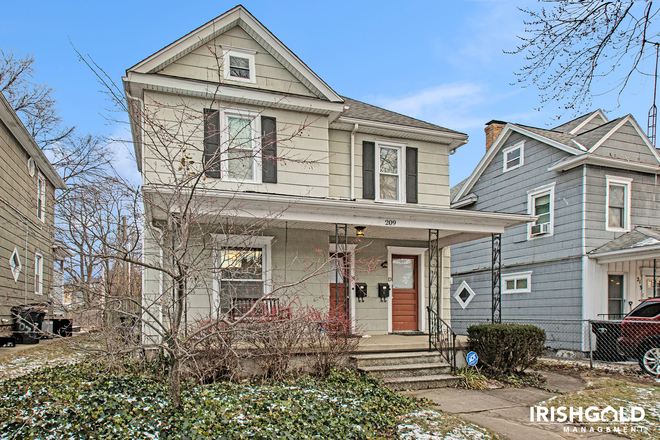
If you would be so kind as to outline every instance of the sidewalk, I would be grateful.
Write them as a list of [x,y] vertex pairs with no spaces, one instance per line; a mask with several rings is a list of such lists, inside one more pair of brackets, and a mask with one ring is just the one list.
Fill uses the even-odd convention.
[[[430,399],[443,411],[492,430],[503,439],[516,440],[530,440],[587,438],[591,440],[598,440],[621,439],[621,437],[610,434],[595,433],[579,434],[563,433],[564,424],[535,424],[530,421],[530,406],[553,397],[556,393],[528,387],[519,389],[513,388],[506,388],[491,390],[470,390],[450,388],[423,390],[407,392],[406,394]],[[584,386],[580,379],[552,372],[542,372],[548,379],[545,389],[567,393],[583,390]]]

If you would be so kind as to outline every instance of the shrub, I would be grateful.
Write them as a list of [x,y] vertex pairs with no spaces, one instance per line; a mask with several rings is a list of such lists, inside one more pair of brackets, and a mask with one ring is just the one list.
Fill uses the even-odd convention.
[[360,342],[360,338],[355,336],[351,331],[351,323],[350,318],[313,309],[309,309],[305,314],[306,330],[305,346],[309,363],[312,371],[322,377],[327,376],[332,369],[345,365],[349,355],[356,351]]
[[515,373],[520,372],[535,364],[538,357],[543,353],[546,336],[545,331],[533,325],[501,324],[481,324],[468,327],[468,338],[470,350],[478,354],[480,363],[496,372],[505,373]]

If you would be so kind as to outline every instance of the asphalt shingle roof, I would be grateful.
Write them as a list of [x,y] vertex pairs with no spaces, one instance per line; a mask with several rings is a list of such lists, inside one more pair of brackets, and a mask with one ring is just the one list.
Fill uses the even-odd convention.
[[551,130],[568,133],[587,119],[596,112],[588,113],[580,116],[572,120],[555,127]]
[[618,237],[595,249],[590,252],[591,255],[596,255],[608,252],[646,247],[660,244],[660,230],[644,227],[636,227],[635,229]]
[[457,131],[452,130],[407,116],[366,103],[342,96],[346,104],[349,108],[342,113],[342,116],[359,119],[407,126],[449,133],[464,134]]
[[455,197],[466,182],[469,179],[467,178],[465,179],[454,186],[450,188],[450,201],[453,201],[454,197]]
[[600,126],[586,132],[582,133],[576,137],[576,140],[588,149],[592,147],[601,139],[618,123],[626,117],[622,117],[613,120]]

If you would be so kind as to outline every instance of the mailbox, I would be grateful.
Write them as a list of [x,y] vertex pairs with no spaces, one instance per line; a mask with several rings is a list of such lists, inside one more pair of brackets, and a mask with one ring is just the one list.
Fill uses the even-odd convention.
[[390,287],[388,283],[378,283],[378,296],[381,298],[388,298],[390,295]]
[[355,284],[356,290],[355,295],[358,300],[359,301],[363,301],[364,299],[367,295],[367,284],[365,283],[357,283]]

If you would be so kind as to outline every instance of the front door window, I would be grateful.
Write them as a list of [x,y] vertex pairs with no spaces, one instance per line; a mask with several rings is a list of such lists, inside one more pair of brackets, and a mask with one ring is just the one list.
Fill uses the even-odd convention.
[[623,275],[608,275],[608,319],[620,319],[623,317],[624,291],[623,285],[624,277]]

